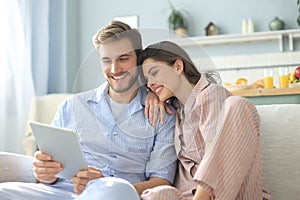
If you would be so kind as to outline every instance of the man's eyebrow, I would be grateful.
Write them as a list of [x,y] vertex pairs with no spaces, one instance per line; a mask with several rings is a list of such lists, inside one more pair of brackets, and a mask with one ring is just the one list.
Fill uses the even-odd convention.
[[127,53],[123,54],[122,54],[117,57],[130,56],[132,55],[128,53]]
[[[129,56],[133,56],[131,54],[127,53],[119,55],[118,55],[113,58],[114,59],[121,57]],[[102,57],[101,60],[109,60],[112,58],[108,57]]]
[[110,58],[108,57],[102,57],[101,60],[110,60]]

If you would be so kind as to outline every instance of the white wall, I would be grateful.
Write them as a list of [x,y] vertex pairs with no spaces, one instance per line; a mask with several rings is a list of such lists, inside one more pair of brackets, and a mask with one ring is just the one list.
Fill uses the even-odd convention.
[[[234,0],[221,1],[213,0],[209,1],[203,0],[194,1],[190,0],[172,0],[173,4],[179,9],[183,9],[188,13],[189,23],[189,29],[188,34],[191,36],[204,36],[204,27],[211,21],[219,26],[221,34],[237,34],[241,32],[241,23],[243,18],[252,18],[256,31],[268,31],[268,23],[276,16],[284,20],[286,29],[295,29],[299,28],[296,22],[298,15],[297,0]],[[164,29],[168,28],[167,19],[170,12],[169,5],[167,0],[154,0],[150,1],[140,0],[130,0],[126,1],[120,0],[112,0],[108,1],[98,0],[69,0],[68,3],[71,4],[68,12],[73,13],[72,17],[68,17],[68,23],[72,24],[76,23],[76,25],[69,27],[69,33],[76,32],[78,38],[73,38],[74,42],[78,44],[77,48],[71,48],[67,51],[71,51],[70,55],[75,56],[76,54],[77,66],[74,62],[69,67],[69,72],[72,76],[69,81],[71,83],[79,67],[93,49],[91,38],[98,29],[117,16],[137,15],[139,18],[139,28],[155,27]],[[227,51],[227,47],[219,49],[208,49],[209,54],[216,52],[220,54]],[[68,60],[73,59],[70,56]]]

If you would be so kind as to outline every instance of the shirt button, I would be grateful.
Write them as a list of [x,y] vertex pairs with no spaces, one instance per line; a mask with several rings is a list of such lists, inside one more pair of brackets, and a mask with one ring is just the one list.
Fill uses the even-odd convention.
[[116,136],[117,136],[117,132],[113,132],[113,135]]

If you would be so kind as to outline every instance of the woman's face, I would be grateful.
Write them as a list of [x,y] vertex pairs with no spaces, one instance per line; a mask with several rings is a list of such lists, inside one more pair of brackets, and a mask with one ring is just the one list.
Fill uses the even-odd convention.
[[149,59],[144,60],[142,67],[144,75],[147,81],[148,81],[147,86],[159,97],[160,101],[165,101],[174,95],[175,92],[178,87],[179,79],[179,75],[176,71],[174,66],[169,66],[166,62],[160,61],[156,61],[151,58],[147,58]]

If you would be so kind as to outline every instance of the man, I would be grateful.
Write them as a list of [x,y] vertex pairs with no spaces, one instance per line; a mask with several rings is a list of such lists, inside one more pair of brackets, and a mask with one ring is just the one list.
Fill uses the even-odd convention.
[[35,153],[34,172],[37,181],[45,184],[18,184],[14,186],[18,189],[12,192],[12,187],[6,186],[0,186],[0,196],[11,196],[6,199],[72,199],[78,197],[73,193],[80,194],[85,190],[87,183],[92,180],[104,177],[115,177],[124,179],[132,183],[139,194],[146,189],[161,185],[170,185],[173,181],[176,169],[176,156],[173,143],[174,125],[174,116],[166,116],[165,123],[152,126],[145,117],[145,101],[147,92],[144,86],[140,86],[137,66],[140,62],[142,47],[141,36],[139,32],[130,28],[126,23],[114,21],[98,31],[94,37],[94,45],[100,54],[103,73],[107,81],[96,89],[74,95],[63,103],[60,107],[53,122],[54,125],[75,130],[78,134],[82,148],[89,166],[87,170],[80,171],[70,181],[55,177],[57,173],[63,170],[63,166],[52,159],[50,155],[40,152]]

